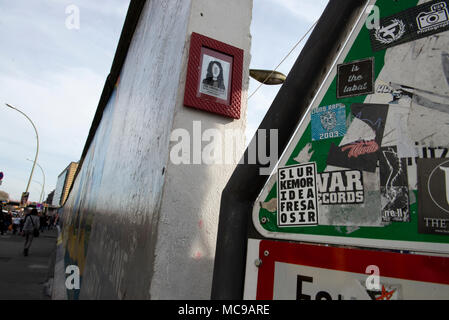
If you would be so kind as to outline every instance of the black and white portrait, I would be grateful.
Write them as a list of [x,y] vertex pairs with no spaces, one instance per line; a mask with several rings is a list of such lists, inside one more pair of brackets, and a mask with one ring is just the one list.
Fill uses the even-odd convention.
[[201,74],[200,92],[223,100],[227,100],[228,98],[230,67],[230,63],[214,57],[204,54],[203,59]]

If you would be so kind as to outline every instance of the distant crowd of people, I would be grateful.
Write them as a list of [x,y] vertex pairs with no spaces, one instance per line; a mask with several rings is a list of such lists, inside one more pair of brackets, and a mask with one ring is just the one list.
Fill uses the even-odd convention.
[[[26,215],[31,212],[31,208],[27,208],[19,212],[16,211],[14,212],[10,210],[6,211],[2,209],[0,213],[0,233],[1,235],[5,234],[9,232],[13,234],[19,234],[23,233],[23,229],[25,221]],[[57,213],[53,215],[47,215],[36,210],[37,214],[39,218],[39,231],[42,232],[56,228],[58,224],[59,218]]]
[[50,215],[40,212],[34,208],[26,208],[19,211],[4,211],[0,205],[0,235],[2,235],[10,233],[14,235],[19,234],[25,237],[24,254],[26,257],[34,237],[38,237],[40,232],[42,232],[58,228],[59,218],[58,214]]

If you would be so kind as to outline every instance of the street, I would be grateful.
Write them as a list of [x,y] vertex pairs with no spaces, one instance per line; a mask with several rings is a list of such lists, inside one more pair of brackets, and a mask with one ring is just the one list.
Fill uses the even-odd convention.
[[57,230],[50,230],[40,234],[39,238],[34,238],[29,253],[27,257],[23,256],[23,247],[25,238],[19,235],[13,235],[10,233],[4,235],[0,235],[0,300],[22,300],[26,299],[37,300],[50,300],[50,297],[44,294],[44,286],[52,272],[50,267],[55,250],[57,235]]

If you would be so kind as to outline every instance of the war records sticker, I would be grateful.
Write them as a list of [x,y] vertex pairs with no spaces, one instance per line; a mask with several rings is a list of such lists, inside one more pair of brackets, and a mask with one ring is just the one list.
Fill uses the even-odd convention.
[[344,104],[335,104],[333,105],[316,108],[312,110],[311,118],[312,124],[312,141],[318,141],[333,138],[343,137],[346,133],[346,108]]
[[362,172],[357,170],[349,170],[347,171],[334,171],[324,172],[317,175],[317,187],[319,204],[326,205],[334,205],[357,204],[364,203],[364,189]]
[[374,93],[374,58],[355,61],[345,64],[338,65],[337,70],[337,98],[340,99],[350,97],[370,94]]
[[311,226],[318,225],[317,197],[316,182],[316,163],[309,163],[300,165],[281,168],[278,169],[278,227],[303,226]]
[[418,179],[418,232],[428,234],[444,234],[449,235],[449,160],[445,159],[417,159]]
[[370,34],[373,51],[378,51],[408,42],[426,37],[449,30],[449,10],[448,0],[433,1],[420,5],[386,18],[381,19],[380,24],[380,28],[371,30]]

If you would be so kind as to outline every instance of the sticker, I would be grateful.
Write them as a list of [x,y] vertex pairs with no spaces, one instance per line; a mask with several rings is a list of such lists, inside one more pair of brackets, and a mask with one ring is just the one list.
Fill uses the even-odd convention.
[[346,168],[355,169],[372,172],[376,171],[377,164],[388,112],[388,105],[376,104],[353,104],[351,108],[354,118],[345,136],[339,146],[332,144],[329,153],[327,164]]
[[[363,226],[383,226],[379,208],[381,205],[379,187],[380,183],[378,170],[374,173],[364,172],[356,170],[330,170],[316,175],[317,194],[318,202],[318,219],[321,225],[348,226],[358,227]],[[277,197],[264,202],[260,201],[260,207],[272,213],[277,212],[279,202]],[[288,194],[284,193],[284,202],[289,200]],[[287,185],[281,186],[284,189],[288,189]],[[293,199],[295,195],[292,193],[290,197]],[[288,206],[284,204],[284,209]]]
[[382,211],[382,222],[388,222],[392,221],[397,222],[410,222],[409,201],[409,194],[407,172],[407,160],[399,158],[396,146],[389,147],[381,148],[379,161],[380,173],[381,199]]
[[317,182],[318,200],[320,205],[333,205],[356,204],[364,203],[364,190],[362,172],[357,170],[347,171],[335,171],[325,172],[317,175]]
[[381,19],[380,24],[380,28],[371,30],[370,33],[372,47],[373,51],[378,51],[408,42],[423,38],[449,30],[449,9],[448,0],[433,1],[420,5],[386,18]]
[[419,142],[415,142],[416,157],[407,157],[406,159],[408,168],[408,172],[409,190],[418,190],[417,171],[417,165],[418,159],[449,159],[449,147],[431,147],[423,145],[421,146]]
[[339,99],[343,98],[370,94],[374,93],[374,58],[355,61],[345,64],[338,65],[337,70],[337,98]]
[[[353,170],[341,171],[341,168],[328,166],[325,171],[317,176],[317,186],[319,201],[318,209],[320,225],[334,226],[343,227],[341,226],[349,227],[343,231],[348,234],[356,230],[360,227],[379,227],[383,225],[379,208],[381,207],[379,168],[374,174],[366,171]],[[326,185],[325,174],[329,174],[326,189],[323,187]],[[319,192],[326,191],[327,188],[329,194]],[[345,187],[347,191],[339,191],[344,189]]]
[[379,85],[376,89],[376,93],[379,94],[387,94],[391,96],[391,100],[387,102],[389,103],[387,104],[398,105],[403,105],[410,106],[413,98],[413,93],[404,89],[400,86],[399,85],[394,87],[390,85],[388,85],[382,84],[384,85]]
[[418,159],[417,163],[418,171],[418,232],[428,234],[444,234],[449,235],[449,160],[435,159]]
[[[402,286],[400,285],[391,285],[382,283],[381,286],[382,287],[378,290],[374,289],[366,289],[367,294],[370,296],[371,300],[378,300],[376,301],[383,300],[389,301],[392,300],[402,300]],[[362,286],[366,284],[362,282]]]
[[306,164],[281,168],[278,169],[278,227],[301,226],[307,226],[318,225],[317,195],[316,186],[316,163],[310,163]]
[[311,114],[312,130],[312,141],[318,141],[333,138],[343,137],[346,133],[346,108],[344,104],[336,104],[328,106],[320,107],[313,110]]

